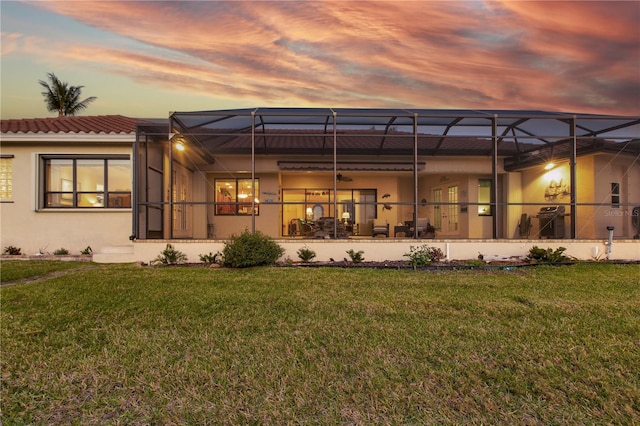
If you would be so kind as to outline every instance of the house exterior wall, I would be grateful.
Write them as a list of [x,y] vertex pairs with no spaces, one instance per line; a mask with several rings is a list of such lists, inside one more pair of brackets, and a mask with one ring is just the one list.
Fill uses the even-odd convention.
[[96,143],[92,145],[62,144],[7,143],[3,141],[2,155],[13,155],[13,200],[0,204],[0,218],[2,249],[10,245],[20,248],[24,254],[53,253],[56,249],[65,248],[72,254],[77,254],[89,245],[95,253],[108,246],[128,244],[132,229],[131,222],[131,208],[113,209],[96,208],[74,209],[41,209],[38,203],[39,191],[39,156],[46,154],[67,154],[71,155],[92,154],[122,154],[131,155],[131,144],[108,145]]
[[[593,220],[596,238],[606,238],[608,234],[607,226],[614,226],[614,238],[630,238],[640,231],[633,229],[632,223],[632,212],[634,206],[640,206],[640,164],[632,158],[601,154],[594,157],[594,163],[593,194],[595,203],[604,203],[601,207],[595,208],[593,214]],[[611,186],[614,182],[620,184],[620,206],[611,205]]]
[[[615,226],[614,238],[631,238],[638,232],[633,229],[631,219],[633,206],[640,204],[640,164],[634,163],[634,159],[626,156],[615,156],[608,154],[598,154],[578,158],[576,170],[576,191],[578,204],[584,204],[577,207],[576,237],[580,239],[599,239],[608,238],[607,226]],[[543,204],[570,204],[570,171],[568,162],[565,162],[546,172],[541,166],[523,171],[522,176],[523,202],[535,204],[523,206],[522,211],[534,217]],[[620,183],[620,207],[614,207],[611,203],[611,182]],[[540,231],[540,220],[533,220],[532,238],[536,238]],[[565,216],[565,238],[570,238],[570,218]],[[570,213],[570,206],[566,205],[566,213]],[[560,188],[556,196],[554,190]]]

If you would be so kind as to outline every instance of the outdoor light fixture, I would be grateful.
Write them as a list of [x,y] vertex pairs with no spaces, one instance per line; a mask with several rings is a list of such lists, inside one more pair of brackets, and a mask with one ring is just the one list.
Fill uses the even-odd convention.
[[184,144],[180,141],[179,141],[177,142],[176,142],[174,146],[175,146],[176,150],[180,151],[184,151],[185,149],[185,148]]
[[544,168],[546,170],[550,170],[554,168],[555,166],[556,165],[552,162],[550,162],[546,164]]

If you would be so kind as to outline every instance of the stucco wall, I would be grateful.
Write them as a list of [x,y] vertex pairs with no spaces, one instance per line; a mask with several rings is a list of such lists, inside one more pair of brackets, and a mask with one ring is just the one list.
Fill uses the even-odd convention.
[[14,155],[12,162],[13,178],[13,198],[11,202],[0,203],[1,249],[11,245],[21,248],[24,254],[35,254],[41,251],[52,252],[63,247],[73,254],[77,254],[89,245],[96,252],[107,246],[128,244],[132,229],[131,209],[38,209],[38,155],[45,154],[131,154],[131,145],[112,146],[97,144],[93,146],[80,145],[60,147],[51,144],[31,146],[7,144],[3,142],[2,155]]

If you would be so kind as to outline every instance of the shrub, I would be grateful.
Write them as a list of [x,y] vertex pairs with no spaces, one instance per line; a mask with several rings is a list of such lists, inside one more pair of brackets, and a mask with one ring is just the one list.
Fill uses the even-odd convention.
[[444,256],[441,249],[424,244],[424,245],[418,247],[414,246],[410,246],[410,252],[402,255],[409,258],[409,262],[414,268],[419,267],[426,266],[433,262],[437,262],[441,260]]
[[3,254],[8,255],[21,255],[21,249],[17,247],[11,245],[6,247],[5,248]]
[[300,248],[297,252],[299,258],[304,262],[310,262],[312,259],[316,257],[316,252],[312,250],[305,245],[304,247]]
[[180,251],[175,249],[171,244],[167,244],[164,250],[158,255],[156,259],[150,262],[153,265],[164,265],[181,264],[187,262],[187,256]]
[[363,261],[364,259],[363,255],[364,251],[360,251],[356,252],[352,249],[346,251],[350,258],[353,263],[359,263]]
[[555,250],[551,249],[552,248],[543,249],[537,246],[533,246],[530,250],[528,255],[528,259],[533,260],[540,262],[547,263],[552,263],[565,262],[570,259],[562,253],[567,249],[564,247],[560,247]]
[[214,254],[210,252],[211,253],[205,254],[203,254],[199,255],[200,261],[206,264],[218,264],[222,263],[222,253],[218,252]]
[[88,255],[92,254],[92,248],[89,246],[87,246],[87,247],[79,252],[83,255]]
[[56,250],[52,253],[55,255],[68,255],[69,253],[69,251],[68,250],[64,248],[61,248]]
[[274,264],[280,256],[284,255],[284,249],[269,237],[258,231],[254,233],[246,231],[239,235],[233,235],[229,241],[225,242],[225,246],[223,250],[223,265],[228,267],[239,268]]

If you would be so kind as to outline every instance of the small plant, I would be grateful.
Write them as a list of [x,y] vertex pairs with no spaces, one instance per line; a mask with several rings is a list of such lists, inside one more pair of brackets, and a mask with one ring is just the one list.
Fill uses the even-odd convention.
[[175,249],[171,244],[167,244],[164,250],[158,255],[156,259],[150,262],[153,265],[164,265],[181,264],[187,262],[187,257],[184,253],[180,251]]
[[364,251],[360,251],[356,252],[352,249],[346,251],[350,258],[353,263],[359,263],[363,261],[364,259],[363,255]]
[[91,255],[92,253],[92,248],[89,246],[87,246],[87,247],[79,252],[83,255]]
[[3,254],[8,255],[21,255],[21,249],[17,247],[11,245],[6,247],[5,248]]
[[484,260],[480,259],[472,259],[465,261],[465,264],[469,266],[480,266],[485,264]]
[[240,268],[274,264],[280,256],[284,255],[284,249],[269,237],[258,231],[254,233],[245,230],[241,235],[233,235],[229,241],[225,242],[225,246],[222,253],[224,266],[234,268]]
[[200,261],[204,263],[209,265],[214,264],[221,264],[222,262],[222,253],[218,252],[214,254],[210,252],[211,253],[205,254],[201,254],[199,255]]
[[305,245],[304,247],[300,248],[297,252],[298,257],[303,261],[301,262],[309,262],[316,257],[316,252],[312,250],[307,246]]
[[69,251],[68,250],[64,248],[61,248],[56,250],[52,253],[55,255],[68,255],[69,253]]
[[414,246],[410,246],[410,252],[402,255],[409,258],[409,261],[413,268],[427,266],[433,262],[437,262],[441,260],[444,256],[441,249],[435,247],[431,247],[426,244],[418,247]]
[[564,247],[560,247],[555,250],[551,248],[544,249],[537,246],[533,246],[530,250],[528,255],[528,259],[544,263],[554,263],[565,262],[570,259],[562,253],[567,249]]

